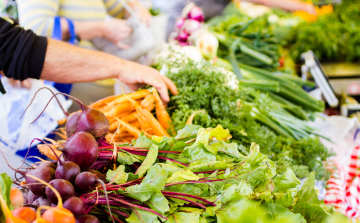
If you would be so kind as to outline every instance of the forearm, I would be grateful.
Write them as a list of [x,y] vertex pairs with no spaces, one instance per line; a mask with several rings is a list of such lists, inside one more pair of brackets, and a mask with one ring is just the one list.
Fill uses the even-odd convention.
[[123,60],[114,56],[100,52],[81,48],[65,43],[50,39],[48,39],[48,45],[43,69],[41,75],[41,79],[43,79],[60,83],[67,83],[86,82],[99,80],[109,78],[118,78],[122,68],[126,66],[126,62]]
[[308,3],[303,2],[296,0],[243,0],[245,1],[264,5],[270,7],[275,7],[283,9],[288,11],[292,11],[301,10],[305,8]]
[[[97,37],[103,37],[103,33],[104,21],[73,21],[76,35],[81,39],[86,40],[90,40]],[[65,18],[61,18],[61,25],[63,37],[64,39],[68,37],[69,35],[69,30],[68,23]]]

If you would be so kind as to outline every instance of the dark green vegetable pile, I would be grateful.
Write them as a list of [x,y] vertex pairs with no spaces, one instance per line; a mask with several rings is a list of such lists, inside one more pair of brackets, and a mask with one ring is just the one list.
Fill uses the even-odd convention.
[[[176,130],[182,129],[190,115],[196,111],[202,110],[206,113],[197,113],[192,124],[200,125],[204,127],[212,127],[220,124],[229,129],[232,136],[232,141],[238,143],[241,151],[247,155],[251,143],[255,142],[260,145],[261,151],[265,154],[277,164],[277,171],[282,174],[289,166],[298,177],[306,177],[309,171],[315,171],[316,179],[327,179],[328,173],[325,169],[323,163],[331,154],[321,143],[317,137],[305,137],[299,140],[276,133],[272,127],[273,122],[269,123],[270,112],[275,111],[279,111],[279,106],[269,96],[251,88],[232,88],[228,86],[229,76],[225,74],[218,68],[206,63],[195,63],[189,59],[185,61],[168,59],[165,63],[167,67],[172,67],[166,74],[177,85],[180,95],[172,96],[169,105],[171,117]],[[277,127],[282,127],[281,124],[275,123]],[[264,118],[268,120],[263,122]],[[297,118],[292,116],[294,120]]]
[[312,49],[319,60],[328,61],[360,61],[360,5],[358,1],[354,0],[343,0],[341,4],[334,7],[334,12],[326,15],[320,16],[316,22],[310,23],[301,23],[294,31],[294,37],[295,41],[293,46],[291,48],[291,55],[295,60],[300,61],[301,52],[302,53]]

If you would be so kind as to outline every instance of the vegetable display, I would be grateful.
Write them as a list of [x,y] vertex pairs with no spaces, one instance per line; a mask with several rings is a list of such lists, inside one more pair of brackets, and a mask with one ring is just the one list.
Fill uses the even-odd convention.
[[[312,119],[313,113],[303,109],[288,99],[279,97],[276,92],[263,92],[243,85],[251,82],[238,81],[234,75],[223,69],[215,67],[208,63],[196,63],[191,60],[184,58],[175,60],[168,59],[164,61],[163,67],[169,67],[166,72],[169,78],[173,80],[179,90],[179,95],[172,96],[169,105],[169,112],[176,130],[184,128],[188,119],[194,112],[201,111],[193,117],[193,124],[209,127],[219,124],[229,129],[232,136],[232,141],[241,145],[243,153],[247,154],[251,143],[256,142],[262,148],[262,152],[270,157],[277,165],[278,172],[283,174],[289,166],[299,178],[307,176],[309,170],[314,171],[317,179],[326,179],[329,175],[323,164],[331,154],[321,143],[318,138],[309,136],[316,134],[315,128],[305,120]],[[291,94],[297,89],[291,85]],[[317,110],[321,107],[321,103],[317,102],[313,106],[320,104]],[[287,82],[284,78],[281,82]],[[306,92],[300,92],[303,96]]]
[[[323,201],[318,200],[315,185],[315,177],[312,172],[301,187],[299,180],[290,168],[282,174],[278,174],[276,164],[260,152],[260,147],[252,142],[248,155],[242,154],[239,146],[235,142],[230,143],[231,136],[229,130],[219,125],[215,128],[205,128],[195,125],[187,125],[177,133],[176,137],[155,137],[149,138],[142,134],[133,144],[119,145],[107,145],[100,141],[98,161],[109,161],[108,165],[98,169],[106,173],[106,184],[96,175],[86,171],[78,174],[75,179],[76,197],[74,197],[73,186],[59,186],[63,184],[74,185],[65,180],[54,179],[48,183],[31,175],[26,175],[40,183],[36,186],[46,185],[47,197],[56,207],[41,206],[37,208],[36,221],[45,220],[49,222],[76,222],[84,222],[88,221],[95,222],[127,222],[131,223],[144,222],[237,222],[241,221],[274,222],[323,222],[330,217],[333,212],[333,208],[325,205]],[[14,211],[6,210],[7,204],[1,206],[8,222],[21,222],[13,220]],[[250,215],[249,211],[263,214],[255,215]],[[20,184],[26,189],[28,182]],[[47,209],[41,216],[40,209]],[[10,183],[6,185],[11,187],[11,179],[7,178]]]

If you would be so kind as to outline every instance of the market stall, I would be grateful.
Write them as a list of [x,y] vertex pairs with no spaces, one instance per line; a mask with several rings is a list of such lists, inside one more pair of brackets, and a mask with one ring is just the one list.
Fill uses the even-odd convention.
[[[29,123],[23,123],[22,133],[30,122],[50,122],[57,137],[47,138],[48,128],[32,138],[39,144],[29,150],[36,150],[43,157],[25,157],[22,162],[8,160],[0,148],[5,163],[12,170],[0,174],[0,222],[130,222],[264,222],[356,222],[360,217],[359,192],[359,135],[360,127],[357,97],[360,93],[359,68],[355,63],[360,59],[358,47],[358,20],[360,5],[354,1],[344,0],[340,3],[315,3],[316,15],[301,10],[294,12],[236,1],[227,5],[222,14],[205,21],[203,10],[192,2],[184,7],[166,43],[159,42],[156,52],[151,52],[137,60],[152,66],[176,85],[177,90],[170,87],[170,101],[166,104],[162,99],[160,90],[152,86],[145,86],[128,94],[118,85],[115,90],[122,93],[103,98],[87,105],[75,97],[41,85],[31,93],[30,104],[19,108]],[[78,105],[80,110],[69,113],[70,101]],[[26,142],[10,144],[14,150],[22,148]]]

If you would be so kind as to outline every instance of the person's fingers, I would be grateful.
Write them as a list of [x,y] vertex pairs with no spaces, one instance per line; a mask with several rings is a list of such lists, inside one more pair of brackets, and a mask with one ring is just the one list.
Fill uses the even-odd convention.
[[116,45],[121,49],[125,49],[125,50],[130,48],[130,46],[126,44],[122,43],[124,42],[119,41]]
[[156,71],[157,72],[147,74],[145,77],[144,82],[147,84],[151,85],[157,89],[160,95],[160,96],[164,102],[169,102],[170,98],[169,97],[168,90],[166,84],[163,79],[162,79],[160,74]]
[[162,77],[168,88],[172,94],[177,95],[179,93],[175,84],[168,78],[164,76],[162,76]]

